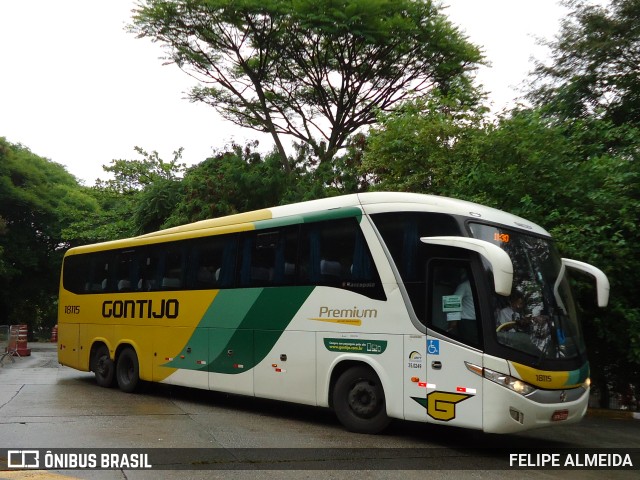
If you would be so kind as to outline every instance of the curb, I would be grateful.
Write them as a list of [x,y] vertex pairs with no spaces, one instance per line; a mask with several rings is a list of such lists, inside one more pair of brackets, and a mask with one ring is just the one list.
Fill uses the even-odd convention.
[[605,418],[621,420],[640,420],[640,412],[636,412],[625,410],[613,410],[593,408],[588,408],[586,415],[587,417],[600,418]]

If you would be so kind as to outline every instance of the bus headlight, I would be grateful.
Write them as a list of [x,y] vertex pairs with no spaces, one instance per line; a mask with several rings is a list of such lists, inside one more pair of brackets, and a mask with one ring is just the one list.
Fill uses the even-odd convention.
[[485,368],[465,362],[467,369],[474,373],[515,392],[524,396],[528,395],[534,392],[537,388],[514,377]]
[[535,387],[526,383],[521,380],[514,377],[485,368],[483,373],[485,378],[505,387],[521,395],[528,395],[536,390]]
[[483,376],[489,380],[494,382],[524,396],[528,395],[535,391],[536,388],[512,376],[497,372],[484,368],[483,371]]

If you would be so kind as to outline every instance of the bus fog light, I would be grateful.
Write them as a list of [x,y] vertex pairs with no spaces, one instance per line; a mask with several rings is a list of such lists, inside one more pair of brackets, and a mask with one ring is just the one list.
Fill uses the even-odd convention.
[[512,407],[510,407],[509,411],[510,415],[513,419],[521,424],[525,423],[524,422],[524,416],[523,412],[521,412]]

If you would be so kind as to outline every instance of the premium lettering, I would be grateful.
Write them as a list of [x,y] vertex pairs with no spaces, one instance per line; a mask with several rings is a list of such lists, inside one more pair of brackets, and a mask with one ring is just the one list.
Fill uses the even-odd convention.
[[351,309],[335,309],[322,306],[324,307],[320,307],[319,313],[319,317],[322,318],[377,318],[377,313],[378,313],[376,309],[360,309],[355,306]]

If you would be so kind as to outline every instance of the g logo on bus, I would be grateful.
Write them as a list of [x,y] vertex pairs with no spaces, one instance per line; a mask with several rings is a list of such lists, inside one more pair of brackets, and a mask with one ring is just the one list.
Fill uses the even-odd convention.
[[449,421],[455,418],[455,412],[456,404],[467,399],[472,396],[468,394],[434,391],[427,395],[427,413],[434,419],[442,421]]
[[427,412],[429,416],[436,420],[443,421],[449,421],[455,418],[456,414],[455,415],[456,404],[461,402],[473,396],[469,394],[458,393],[438,391],[430,392],[425,398],[421,398],[411,397],[418,403],[426,407]]

